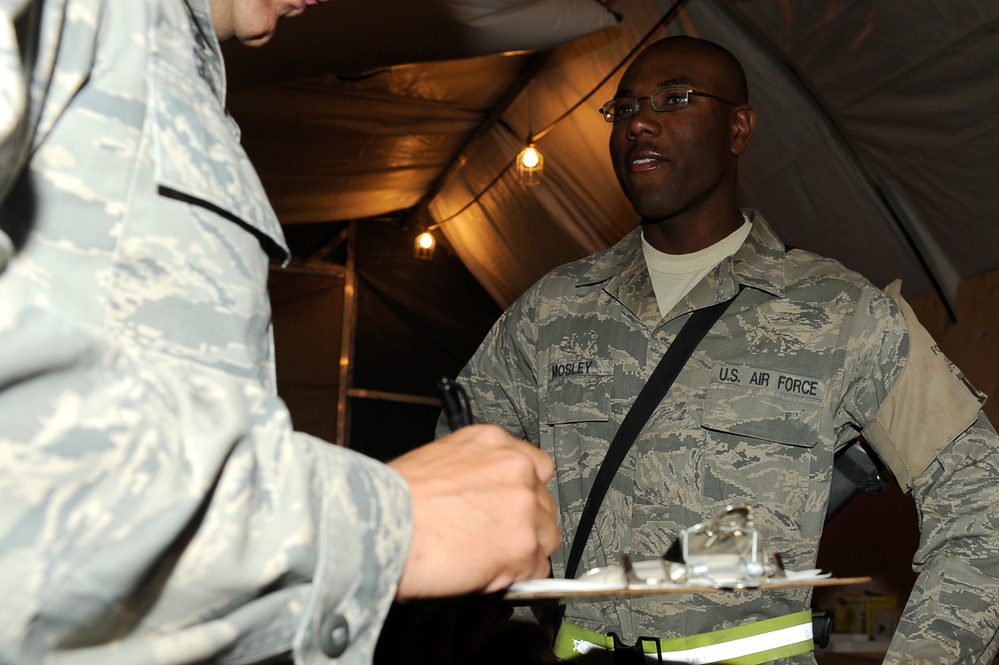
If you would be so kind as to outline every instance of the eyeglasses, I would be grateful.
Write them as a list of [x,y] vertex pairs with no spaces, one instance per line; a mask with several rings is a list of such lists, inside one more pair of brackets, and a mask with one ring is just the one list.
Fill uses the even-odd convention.
[[715,95],[697,90],[682,88],[665,88],[657,91],[646,97],[622,97],[611,100],[598,109],[607,122],[616,122],[633,116],[639,112],[641,100],[649,100],[652,108],[659,112],[669,112],[678,111],[686,107],[691,95],[714,99],[733,106],[738,104]]

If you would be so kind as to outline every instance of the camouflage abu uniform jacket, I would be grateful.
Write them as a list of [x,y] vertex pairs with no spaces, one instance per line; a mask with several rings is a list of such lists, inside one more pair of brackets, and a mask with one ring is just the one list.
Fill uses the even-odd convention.
[[[890,298],[835,262],[796,249],[788,252],[759,214],[745,211],[754,226],[742,248],[718,266],[664,317],[660,316],[636,230],[612,248],[551,271],[505,312],[461,374],[477,421],[495,423],[537,444],[556,460],[555,489],[565,539],[552,561],[556,575],[561,575],[582,506],[607,447],[632,402],[691,311],[730,298],[742,283],[746,288],[701,343],[636,442],[611,485],[580,565],[580,571],[632,554],[639,559],[657,557],[679,532],[738,500],[750,503],[763,536],[792,569],[813,568],[826,506],[834,452],[862,431],[918,502],[923,540],[914,564],[922,571],[887,662],[926,663],[990,663],[999,619],[999,482],[996,432],[980,412],[980,398],[939,353],[900,297]],[[617,633],[629,644],[642,635],[669,637],[695,634],[807,609],[810,591],[798,589],[779,593],[640,598],[618,603],[569,605],[565,619],[592,631]],[[814,662],[809,654],[793,662]]]
[[290,653],[299,663],[368,662],[404,562],[409,536],[409,498],[403,479],[385,466],[292,430],[288,413],[274,392],[266,252],[284,253],[281,229],[223,108],[224,74],[206,0],[0,0],[0,460],[0,663],[248,663]]

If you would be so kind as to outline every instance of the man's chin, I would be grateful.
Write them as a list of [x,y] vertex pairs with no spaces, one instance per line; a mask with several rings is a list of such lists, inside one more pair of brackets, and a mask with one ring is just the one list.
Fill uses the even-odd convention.
[[670,192],[665,186],[657,186],[650,183],[641,183],[637,186],[632,182],[630,187],[624,189],[624,193],[631,203],[634,210],[644,219],[656,220],[670,216],[676,212],[676,205],[671,199]]
[[652,224],[674,217],[679,211],[673,207],[660,205],[640,205],[632,203],[635,211],[641,218],[641,224]]
[[261,35],[247,36],[237,36],[237,38],[243,45],[251,47],[258,47],[268,43],[271,39],[274,33],[272,31]]

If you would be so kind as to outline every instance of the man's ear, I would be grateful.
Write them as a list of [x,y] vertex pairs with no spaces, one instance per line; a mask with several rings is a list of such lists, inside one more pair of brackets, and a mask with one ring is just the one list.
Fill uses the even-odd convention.
[[752,106],[746,104],[736,107],[731,114],[731,151],[734,156],[739,156],[747,149],[751,141],[756,122],[756,113]]

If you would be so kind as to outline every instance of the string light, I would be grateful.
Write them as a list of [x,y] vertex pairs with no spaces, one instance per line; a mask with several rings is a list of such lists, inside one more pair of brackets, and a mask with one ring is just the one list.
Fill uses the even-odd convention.
[[542,178],[544,159],[542,154],[538,151],[533,143],[531,143],[522,150],[517,159],[517,167],[521,182],[527,186],[536,186],[540,184]]
[[414,257],[421,259],[432,259],[436,245],[436,241],[433,235],[428,231],[424,231],[416,237],[414,244]]

